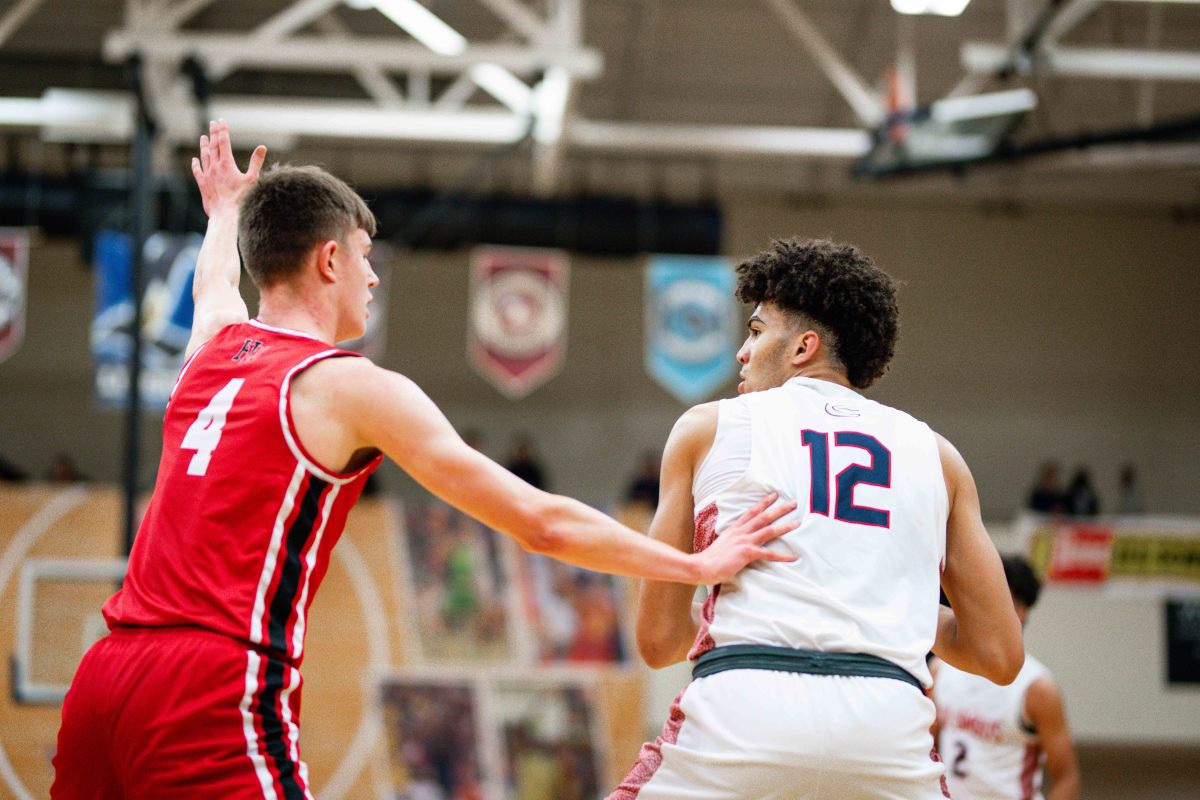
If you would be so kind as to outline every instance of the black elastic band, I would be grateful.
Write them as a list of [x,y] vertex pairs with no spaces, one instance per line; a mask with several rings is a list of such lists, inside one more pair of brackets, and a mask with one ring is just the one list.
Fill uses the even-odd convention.
[[887,660],[873,655],[859,653],[820,652],[762,645],[726,645],[706,652],[697,659],[693,668],[693,680],[732,669],[757,669],[819,675],[874,677],[897,679],[924,691],[920,681],[906,670]]

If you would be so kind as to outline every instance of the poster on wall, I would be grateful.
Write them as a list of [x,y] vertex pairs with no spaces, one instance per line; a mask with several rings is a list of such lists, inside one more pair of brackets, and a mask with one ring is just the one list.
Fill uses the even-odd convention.
[[398,531],[403,603],[402,616],[415,634],[408,643],[415,662],[485,663],[513,662],[518,655],[515,633],[520,613],[510,579],[512,558],[510,541],[463,513],[437,500],[409,507],[403,517],[404,523]]
[[506,397],[516,400],[526,396],[552,378],[560,369],[566,349],[569,260],[565,251],[487,246],[474,249],[471,258],[471,277],[469,307],[468,358],[475,369]]
[[715,257],[655,255],[650,257],[646,270],[645,362],[650,376],[681,402],[691,404],[706,399],[736,373],[737,340],[734,333],[738,306],[733,295],[735,281],[728,260]]
[[525,649],[538,664],[627,665],[629,649],[624,631],[620,585],[614,576],[598,573],[523,551],[519,556],[517,573],[525,621],[519,630],[525,638]]
[[[140,381],[142,406],[153,409],[164,409],[184,359],[184,354],[191,332],[193,310],[192,281],[202,237],[197,233],[179,234],[158,232],[147,238],[144,249],[142,313],[142,372]],[[133,247],[132,238],[124,232],[105,230],[98,233],[95,240],[95,290],[96,308],[91,327],[95,396],[101,407],[122,407],[127,401],[129,386],[129,363],[133,345],[132,329],[134,308],[131,286]]]
[[29,245],[29,235],[27,229],[9,228],[0,228],[0,364],[6,360],[17,351],[23,342],[25,327],[26,293]]

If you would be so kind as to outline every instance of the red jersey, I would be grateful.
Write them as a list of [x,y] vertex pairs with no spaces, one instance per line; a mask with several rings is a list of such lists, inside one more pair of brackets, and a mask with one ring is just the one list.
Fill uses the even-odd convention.
[[289,384],[300,371],[325,358],[357,356],[301,333],[267,326],[255,320],[226,327],[199,348],[184,366],[165,412],[162,454],[155,489],[131,553],[123,587],[104,605],[108,626],[200,626],[269,651],[298,666],[302,659],[307,613],[350,510],[382,456],[352,473],[339,473],[320,465],[306,452],[295,431],[289,404]]

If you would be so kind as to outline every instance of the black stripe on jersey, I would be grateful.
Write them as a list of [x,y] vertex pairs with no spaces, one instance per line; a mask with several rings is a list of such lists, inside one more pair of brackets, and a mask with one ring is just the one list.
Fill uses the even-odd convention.
[[305,800],[305,794],[296,775],[298,766],[290,757],[286,732],[277,705],[280,690],[284,687],[285,666],[283,662],[267,655],[264,684],[258,695],[258,714],[262,722],[266,753],[274,763],[278,777],[278,783],[286,800]]
[[297,596],[303,571],[301,557],[305,547],[313,533],[316,520],[319,514],[321,498],[330,484],[310,475],[309,482],[299,505],[299,510],[287,534],[285,544],[285,555],[276,590],[270,605],[268,625],[268,641],[271,648],[283,654],[289,653],[286,630]]

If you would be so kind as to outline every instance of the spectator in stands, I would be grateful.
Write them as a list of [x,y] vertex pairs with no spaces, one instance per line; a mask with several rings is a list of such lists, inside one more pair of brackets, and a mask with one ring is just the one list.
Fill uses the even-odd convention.
[[658,504],[660,485],[659,475],[660,471],[658,457],[652,453],[645,453],[640,463],[638,471],[626,489],[625,501],[629,503],[640,503],[652,508],[656,508]]
[[17,483],[22,482],[28,479],[28,475],[18,466],[0,455],[0,483]]
[[1143,514],[1147,511],[1134,464],[1127,462],[1120,467],[1119,478],[1119,495],[1117,513],[1127,515]]
[[1066,493],[1067,513],[1076,516],[1096,516],[1099,512],[1100,504],[1091,482],[1089,471],[1084,467],[1078,467],[1071,480]]
[[548,483],[544,469],[536,456],[532,440],[528,434],[522,433],[514,436],[512,453],[509,458],[506,468],[515,475],[538,489],[547,490]]
[[1030,494],[1028,501],[1028,508],[1033,511],[1041,513],[1063,513],[1067,510],[1066,495],[1060,483],[1060,467],[1057,461],[1049,460],[1042,464],[1039,472],[1038,479]]
[[55,456],[47,473],[47,479],[54,482],[65,483],[80,482],[87,479],[79,470],[72,457],[64,452],[59,452]]

